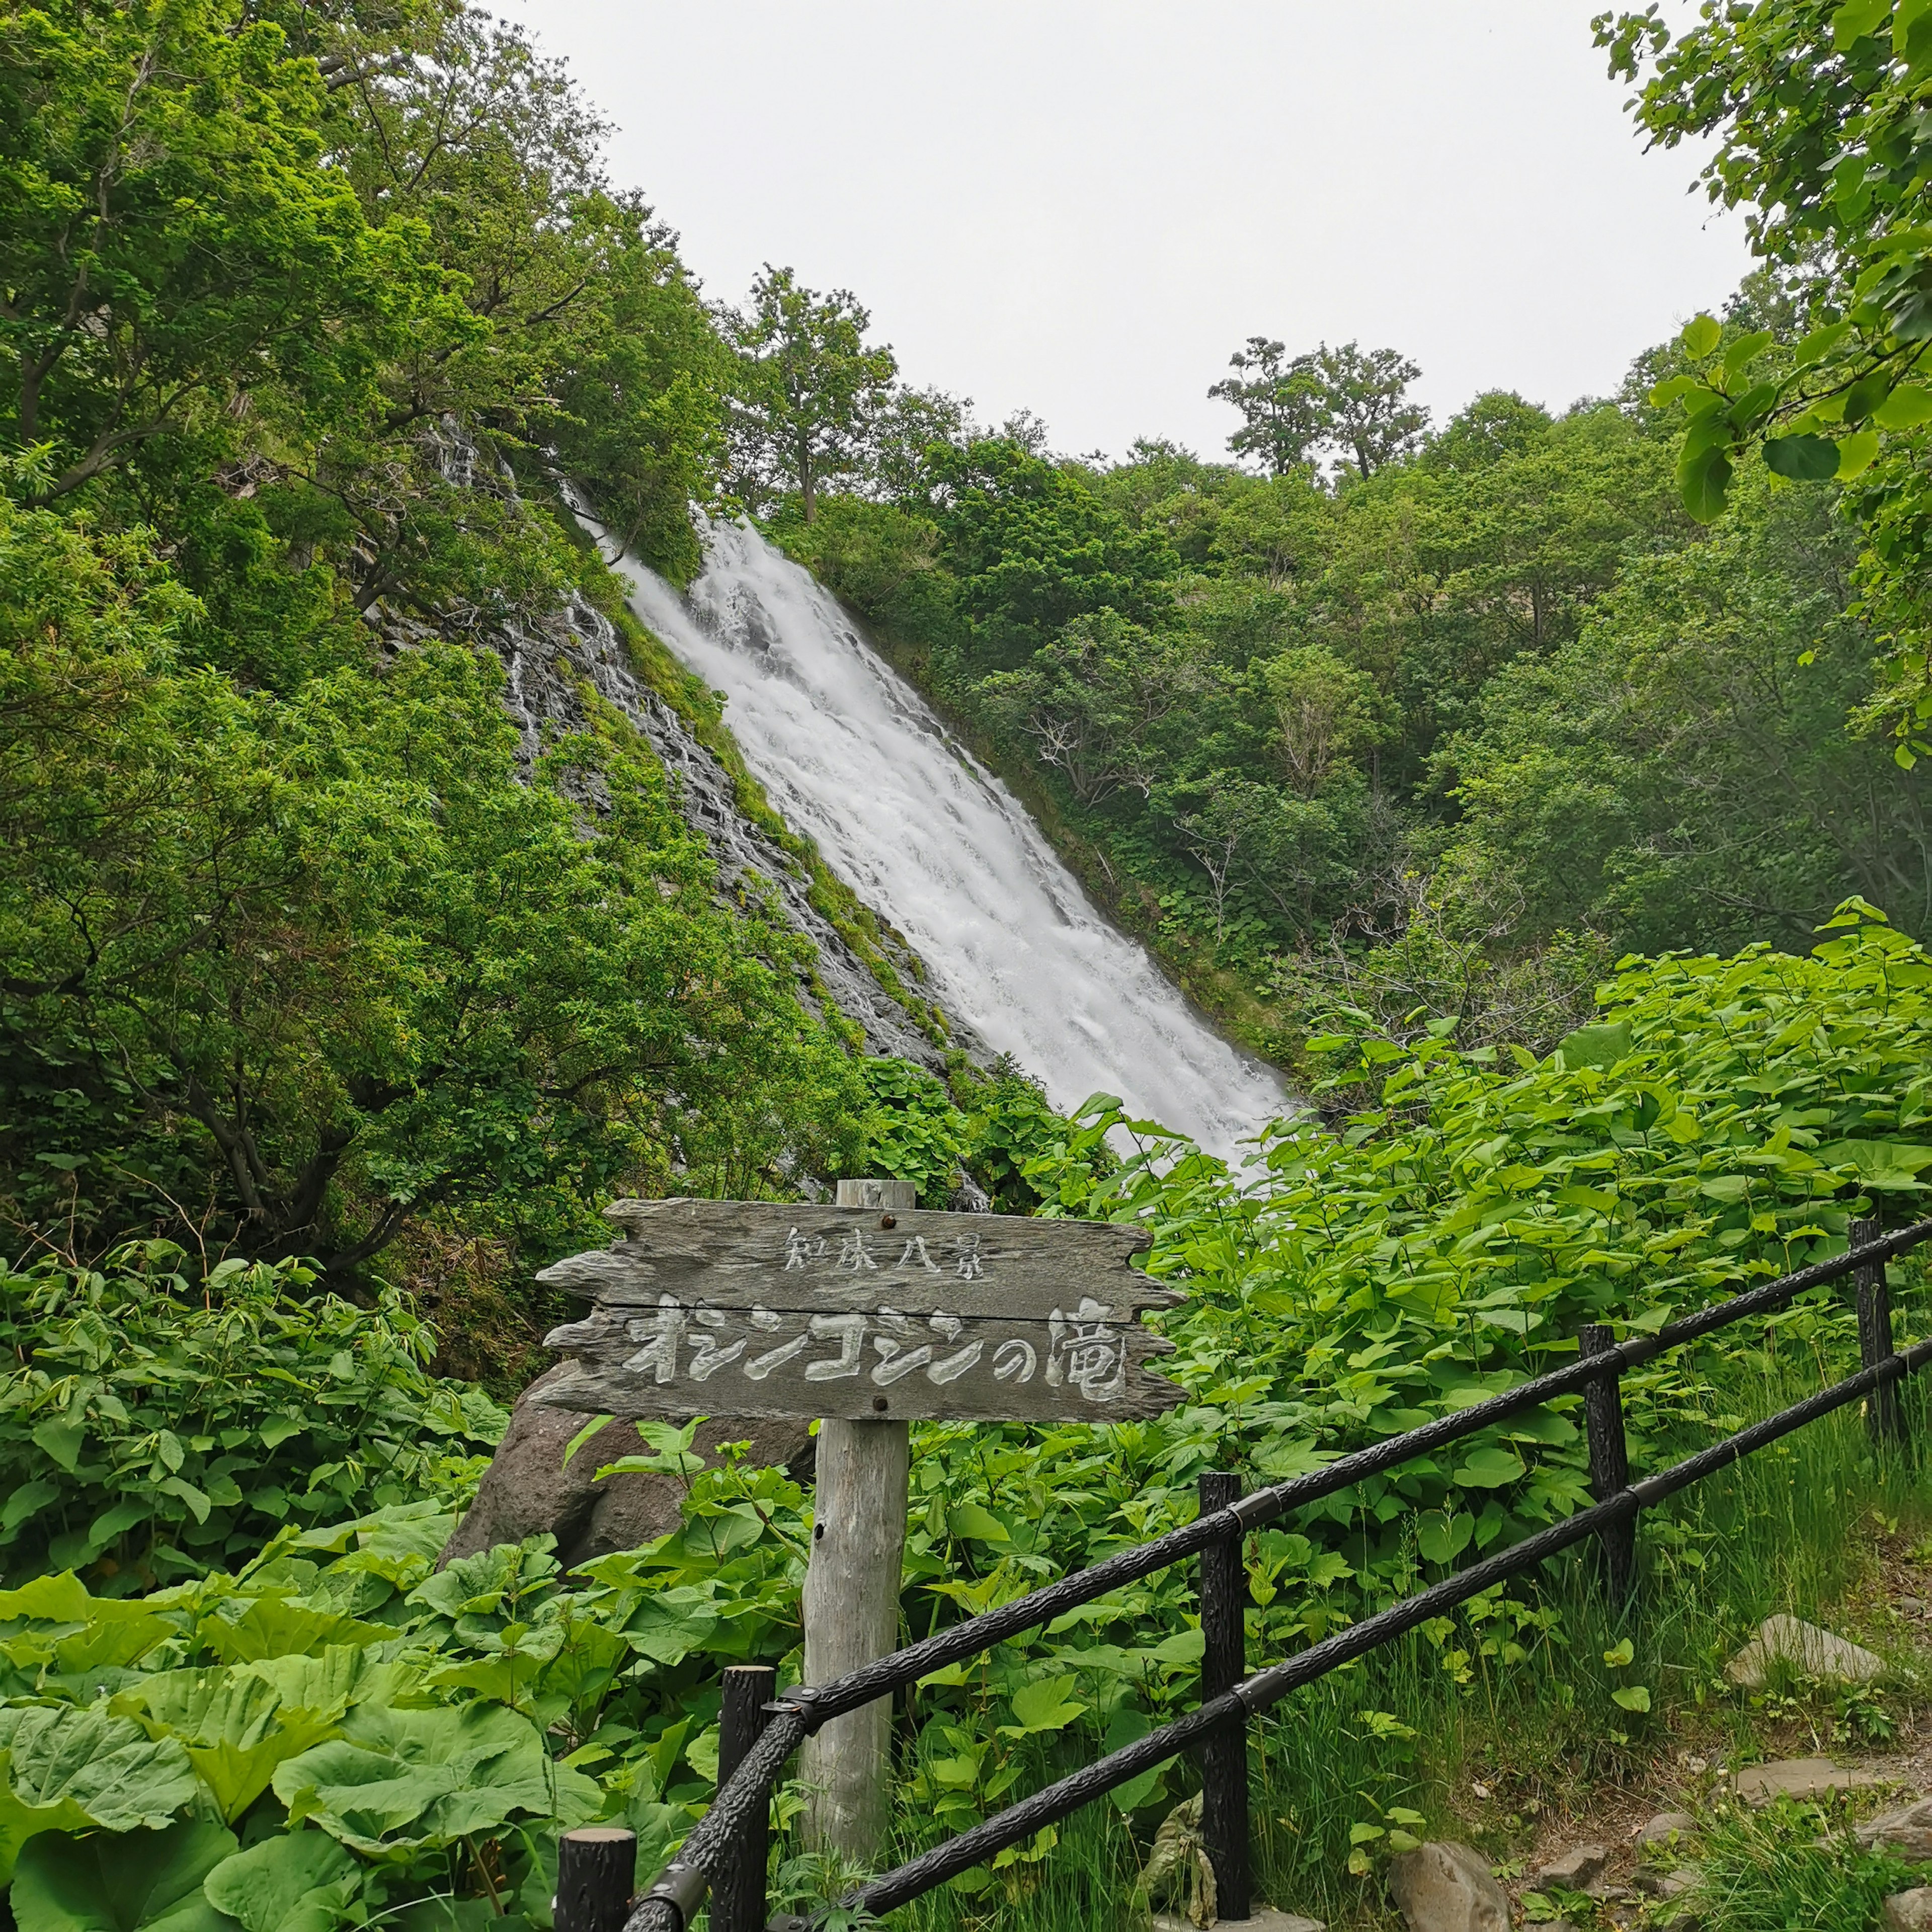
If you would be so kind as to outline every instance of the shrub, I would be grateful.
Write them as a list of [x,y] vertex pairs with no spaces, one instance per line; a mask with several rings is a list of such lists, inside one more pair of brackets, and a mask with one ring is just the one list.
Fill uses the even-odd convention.
[[0,1328],[16,1366],[0,1390],[0,1562],[10,1584],[52,1570],[92,1570],[98,1592],[122,1595],[252,1554],[284,1523],[307,1525],[423,1496],[460,1492],[478,1454],[500,1436],[507,1418],[480,1390],[430,1376],[434,1334],[391,1289],[370,1310],[312,1289],[315,1276],[303,1264],[222,1261],[196,1284],[184,1272],[181,1249],[152,1240],[118,1250],[99,1274],[48,1263],[0,1272]]

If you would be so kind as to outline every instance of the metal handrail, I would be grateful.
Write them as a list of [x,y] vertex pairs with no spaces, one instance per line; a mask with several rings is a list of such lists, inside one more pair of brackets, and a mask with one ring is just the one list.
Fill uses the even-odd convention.
[[[1250,1495],[1186,1525],[819,1686],[790,1688],[766,1708],[770,1720],[688,1838],[625,1922],[624,1932],[685,1932],[733,1844],[764,1807],[791,1752],[822,1724],[1206,1549],[1562,1395],[1601,1384],[1670,1349],[1784,1305],[1800,1294],[1857,1273],[1882,1283],[1882,1264],[1932,1236],[1930,1218],[1699,1310],[1646,1336],[1634,1336],[1443,1418]],[[1628,1528],[1640,1511],[1771,1442],[1866,1395],[1888,1390],[1932,1360],[1932,1338],[1899,1353],[1891,1349],[1888,1312],[1882,1346],[1861,1311],[1865,1366],[1826,1390],[1610,1496],[1245,1681],[1174,1722],[1046,1788],[851,1893],[842,1904],[878,1912],[893,1909],[1251,1714],[1438,1613],[1587,1538]]]

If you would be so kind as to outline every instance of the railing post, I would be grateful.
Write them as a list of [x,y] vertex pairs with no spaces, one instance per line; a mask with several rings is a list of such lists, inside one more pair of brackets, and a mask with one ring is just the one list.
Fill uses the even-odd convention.
[[[1244,1922],[1252,1916],[1246,1719],[1232,1720],[1204,1740],[1198,1751],[1203,1792],[1202,1833],[1215,1875],[1217,1915],[1221,1921]],[[1204,1548],[1199,1557],[1200,1610],[1204,1642],[1200,1689],[1204,1702],[1225,1694],[1246,1676],[1244,1613],[1247,1594],[1240,1533]],[[1198,1482],[1199,1510],[1206,1516],[1230,1507],[1243,1493],[1240,1478],[1233,1472],[1202,1473]]]
[[635,1870],[636,1839],[631,1830],[604,1827],[586,1827],[566,1832],[560,1838],[557,1889],[554,1904],[555,1932],[620,1932],[628,1916]]
[[[1621,1363],[1586,1385],[1583,1391],[1592,1489],[1594,1500],[1604,1502],[1629,1486],[1629,1465],[1620,1387]],[[1602,1586],[1612,1606],[1620,1610],[1628,1603],[1634,1588],[1636,1520],[1634,1514],[1598,1532]],[[1616,1346],[1613,1332],[1607,1325],[1590,1324],[1579,1329],[1579,1351],[1584,1358],[1606,1353]]]
[[[710,1922],[713,1932],[766,1932],[767,1920],[766,1885],[770,1836],[769,1796],[735,1835],[711,1888]],[[718,1775],[720,1788],[740,1765],[770,1721],[764,1708],[775,1694],[776,1671],[768,1666],[730,1666],[723,1672]]]
[[[1895,1353],[1892,1316],[1883,1261],[1862,1264],[1855,1272],[1856,1311],[1862,1366],[1870,1368]],[[1865,1408],[1868,1430],[1874,1443],[1903,1444],[1907,1437],[1898,1384],[1892,1383],[1874,1389]],[[1850,1244],[1854,1250],[1877,1240],[1882,1230],[1876,1220],[1853,1220],[1850,1226]]]

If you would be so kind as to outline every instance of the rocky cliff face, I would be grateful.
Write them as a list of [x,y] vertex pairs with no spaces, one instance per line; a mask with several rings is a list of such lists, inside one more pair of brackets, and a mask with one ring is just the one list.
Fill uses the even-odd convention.
[[[823,995],[862,1030],[869,1053],[903,1058],[937,1070],[944,1064],[944,1051],[883,983],[861,953],[812,901],[808,868],[740,809],[733,776],[678,712],[640,677],[615,626],[579,594],[542,622],[494,624],[486,635],[506,672],[506,704],[521,730],[520,759],[527,767],[545,744],[588,727],[585,689],[592,690],[622,714],[646,741],[667,772],[685,818],[709,844],[725,891],[768,890],[789,924],[811,941],[817,954],[815,973],[802,972],[799,994],[815,1011]],[[478,476],[485,459],[460,426],[446,418],[438,432],[438,457],[448,482],[514,492],[510,478]],[[923,971],[910,947],[880,920],[879,949],[903,982],[916,986]],[[592,814],[609,808],[594,778],[584,788],[581,802]],[[946,1028],[955,1043],[983,1058],[980,1043],[955,1020]],[[385,620],[385,634],[405,643],[410,626]]]

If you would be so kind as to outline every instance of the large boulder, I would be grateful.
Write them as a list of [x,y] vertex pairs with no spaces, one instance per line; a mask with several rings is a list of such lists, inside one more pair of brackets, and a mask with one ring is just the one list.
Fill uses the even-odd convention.
[[1388,1882],[1391,1892],[1412,1932],[1510,1932],[1510,1912],[1508,1898],[1491,1873],[1489,1861],[1470,1846],[1454,1842],[1429,1842],[1395,1858],[1389,1866]]
[[[570,1366],[560,1364],[533,1382],[516,1402],[508,1430],[482,1482],[475,1503],[461,1520],[442,1552],[442,1563],[545,1532],[556,1538],[558,1559],[567,1568],[616,1551],[638,1548],[676,1528],[687,1485],[682,1479],[662,1474],[629,1474],[595,1480],[596,1471],[626,1456],[650,1453],[633,1426],[621,1421],[610,1424],[565,1465],[564,1451],[589,1418],[578,1412],[542,1406],[532,1399]],[[749,1463],[783,1465],[796,1477],[809,1478],[814,1444],[806,1420],[740,1420],[712,1417],[700,1426],[692,1449],[716,1464],[720,1444],[749,1441],[744,1460]]]

